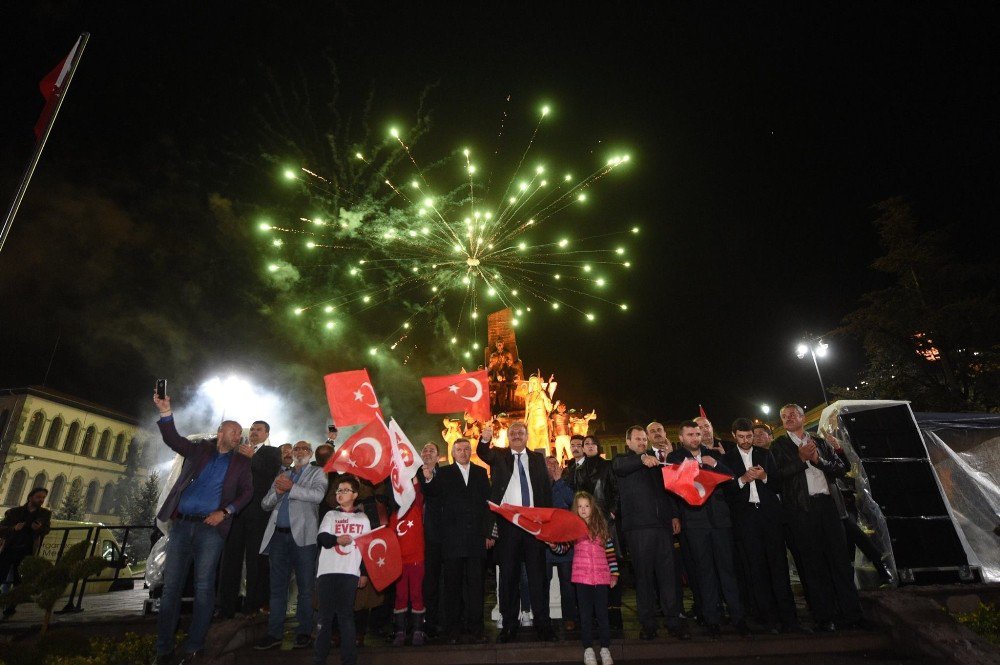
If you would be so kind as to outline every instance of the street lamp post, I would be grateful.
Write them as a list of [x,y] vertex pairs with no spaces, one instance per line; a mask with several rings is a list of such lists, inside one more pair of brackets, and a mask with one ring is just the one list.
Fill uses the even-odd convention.
[[829,404],[827,394],[818,364],[818,357],[826,357],[828,350],[828,344],[820,340],[815,340],[815,344],[803,342],[799,343],[796,349],[796,354],[799,359],[804,358],[806,354],[810,354],[812,358],[821,387],[824,404]]

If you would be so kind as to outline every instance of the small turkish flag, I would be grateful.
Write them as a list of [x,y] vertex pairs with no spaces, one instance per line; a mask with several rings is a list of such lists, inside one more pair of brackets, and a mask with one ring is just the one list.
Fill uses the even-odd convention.
[[707,415],[702,405],[700,403],[699,406],[699,417],[707,419]]
[[399,578],[402,572],[402,560],[400,546],[395,532],[383,526],[353,540],[361,553],[368,577],[376,590],[382,590]]
[[338,428],[370,423],[377,415],[382,416],[377,397],[366,369],[360,369],[329,374],[324,377],[328,402],[334,423]]
[[393,418],[388,425],[391,442],[391,456],[390,477],[394,498],[399,508],[397,514],[401,517],[407,513],[415,498],[415,491],[411,480],[421,466],[418,462],[420,458],[414,446]]
[[378,484],[389,475],[392,458],[390,447],[390,435],[384,422],[377,417],[355,433],[340,446],[324,467],[325,472],[349,473]]
[[588,535],[589,531],[587,526],[583,519],[571,511],[555,508],[526,507],[507,504],[498,505],[492,502],[488,502],[490,510],[500,515],[515,525],[530,533],[543,542],[555,543],[574,542],[580,538]]
[[475,372],[453,375],[422,377],[425,392],[427,413],[444,413],[467,412],[475,419],[482,422],[491,419],[489,395],[488,373],[485,369]]
[[60,96],[66,85],[66,79],[82,40],[82,36],[76,43],[68,55],[51,71],[40,81],[39,86],[40,91],[46,102],[42,112],[34,128],[36,139],[40,140],[45,131]]
[[710,497],[717,485],[733,479],[729,475],[700,468],[698,462],[692,458],[687,458],[680,464],[664,465],[661,470],[665,488],[683,499],[692,506],[699,506],[704,504]]

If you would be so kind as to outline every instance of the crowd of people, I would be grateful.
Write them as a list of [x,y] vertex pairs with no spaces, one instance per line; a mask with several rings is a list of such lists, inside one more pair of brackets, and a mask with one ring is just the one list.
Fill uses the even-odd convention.
[[[719,440],[707,418],[681,422],[675,443],[659,421],[625,431],[626,451],[606,460],[597,436],[572,434],[565,463],[549,451],[528,449],[528,428],[517,420],[507,427],[505,447],[498,446],[490,423],[478,428],[474,441],[462,435],[451,440],[451,464],[442,464],[438,446],[428,443],[420,452],[422,464],[413,480],[417,499],[405,514],[398,517],[390,486],[323,470],[335,449],[336,427],[315,450],[304,440],[283,449],[270,445],[268,423],[255,421],[244,444],[239,423],[223,421],[215,438],[197,444],[177,434],[169,398],[155,398],[163,441],[186,460],[157,517],[170,524],[157,641],[157,663],[176,663],[174,644],[182,591],[193,563],[194,609],[180,663],[198,662],[212,617],[229,618],[237,611],[242,579],[246,581],[242,613],[269,611],[267,632],[253,647],[268,650],[284,642],[286,611],[293,574],[298,593],[293,648],[313,647],[314,663],[324,663],[331,648],[339,646],[342,664],[353,665],[367,634],[384,630],[394,646],[420,646],[435,638],[451,644],[485,644],[484,594],[486,571],[498,568],[499,643],[515,641],[527,615],[539,640],[560,639],[549,613],[552,578],[558,576],[563,634],[579,636],[585,665],[611,665],[610,630],[622,627],[622,591],[626,584],[634,588],[641,640],[654,640],[662,627],[672,639],[690,640],[688,623],[695,620],[709,636],[718,636],[727,622],[738,634],[827,631],[864,626],[845,527],[848,517],[838,481],[850,470],[838,441],[816,438],[804,430],[804,410],[790,403],[779,412],[786,433],[772,441],[769,426],[741,417],[732,423],[733,442]],[[574,511],[586,524],[586,534],[571,542],[542,542],[522,526],[492,513],[489,503],[541,508],[552,507]],[[380,591],[372,588],[356,540],[382,525],[396,530],[404,570],[395,584]],[[665,489],[661,467],[691,459],[704,468],[730,476],[701,505],[693,505]],[[800,621],[791,585],[788,554],[792,556],[812,618],[810,626]],[[684,608],[684,585],[689,586],[694,604]],[[473,449],[489,470],[472,462]]]

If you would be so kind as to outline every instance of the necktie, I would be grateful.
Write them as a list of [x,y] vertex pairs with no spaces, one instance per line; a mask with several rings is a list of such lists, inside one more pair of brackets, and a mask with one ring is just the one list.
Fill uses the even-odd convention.
[[665,455],[664,451],[658,449],[657,454],[658,460],[661,465],[665,464],[666,460],[665,459]]
[[531,506],[530,491],[528,480],[522,461],[522,453],[516,453],[518,470],[519,475],[522,506],[529,507]]

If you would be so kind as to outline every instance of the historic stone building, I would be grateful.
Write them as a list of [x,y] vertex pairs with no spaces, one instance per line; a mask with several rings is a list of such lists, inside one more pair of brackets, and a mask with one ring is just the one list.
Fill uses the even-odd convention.
[[[77,485],[82,492],[84,520],[117,523],[121,520],[114,514],[116,486],[125,473],[130,454],[142,460],[142,442],[137,420],[133,417],[73,396],[41,387],[0,390],[0,492],[1,510],[24,503],[28,491],[36,486],[49,489],[47,507],[58,510],[73,485]],[[144,478],[149,471],[141,465],[134,465],[132,470]]]

